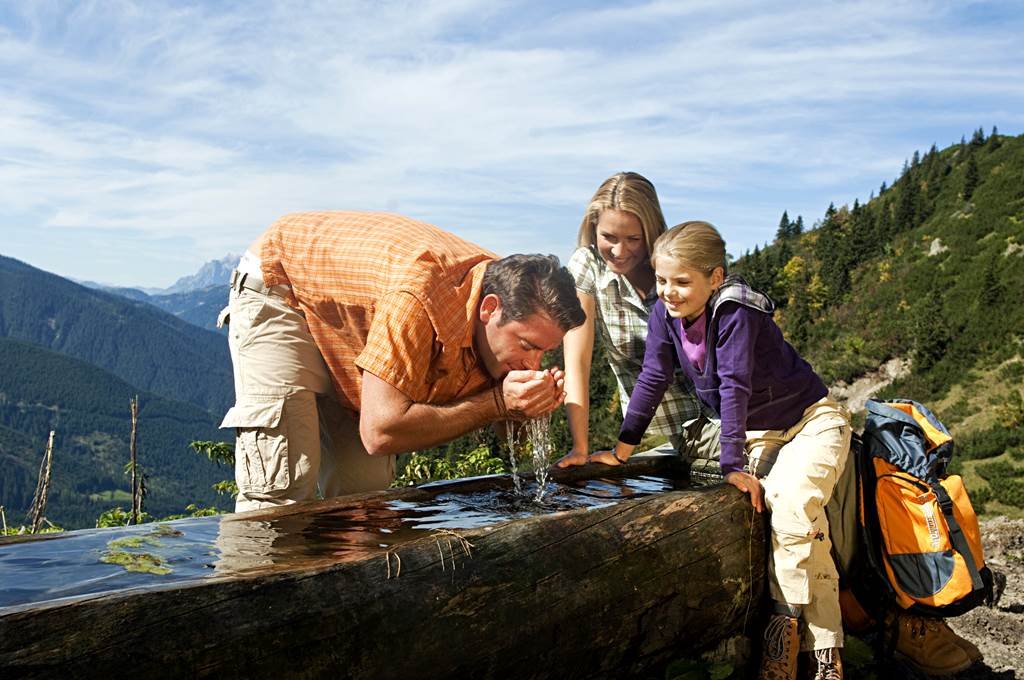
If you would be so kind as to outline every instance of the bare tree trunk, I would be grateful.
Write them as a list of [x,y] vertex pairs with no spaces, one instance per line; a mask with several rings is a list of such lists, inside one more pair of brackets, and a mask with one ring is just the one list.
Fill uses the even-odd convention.
[[131,421],[130,448],[131,487],[132,505],[130,513],[129,524],[139,524],[140,512],[139,512],[141,505],[139,497],[139,488],[137,466],[137,429],[138,407],[138,396],[136,395],[130,402]]
[[4,506],[0,505],[0,519],[2,519],[3,533],[2,535],[7,535],[8,531],[7,527],[5,511]]
[[147,476],[143,471],[139,471],[138,476],[138,488],[137,501],[135,507],[135,512],[140,522],[144,516],[143,511],[144,500],[147,494],[147,487],[146,482]]
[[48,443],[41,463],[36,492],[32,503],[30,533],[36,533],[43,518],[51,479],[52,461],[52,452],[55,433],[52,429],[49,434]]

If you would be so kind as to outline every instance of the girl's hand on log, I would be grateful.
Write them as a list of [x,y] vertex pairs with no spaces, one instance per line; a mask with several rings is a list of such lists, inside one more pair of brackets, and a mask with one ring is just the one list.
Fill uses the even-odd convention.
[[574,449],[564,456],[556,462],[556,467],[560,468],[564,468],[572,466],[578,466],[586,464],[589,460],[589,456],[587,452]]
[[745,472],[739,471],[733,471],[725,475],[725,481],[744,492],[750,494],[752,506],[760,514],[764,509],[763,492],[763,488],[760,482],[755,476]]
[[615,456],[614,451],[597,451],[589,456],[589,462],[594,462],[612,466],[618,466],[622,464],[622,461]]

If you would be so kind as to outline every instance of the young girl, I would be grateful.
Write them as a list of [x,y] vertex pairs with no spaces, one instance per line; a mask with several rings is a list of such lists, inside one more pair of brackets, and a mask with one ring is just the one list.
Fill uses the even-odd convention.
[[[817,678],[842,678],[839,650],[843,643],[837,572],[830,554],[831,546],[825,508],[846,462],[851,434],[849,414],[827,395],[826,387],[805,360],[787,343],[772,318],[774,303],[736,276],[726,276],[725,244],[714,226],[696,220],[671,228],[655,242],[652,254],[659,300],[651,313],[643,368],[631,397],[615,451],[595,453],[590,459],[614,466],[626,460],[638,444],[677,366],[693,380],[699,398],[721,415],[721,466],[726,481],[749,495],[756,511],[771,510],[772,558],[769,565],[769,588],[776,607],[766,629],[761,678],[795,678],[798,647],[813,652]],[[802,645],[798,631],[803,621]]]
[[[586,463],[589,452],[589,379],[596,332],[600,333],[609,363],[616,380],[621,404],[625,408],[641,369],[649,315],[657,299],[649,249],[666,228],[655,187],[649,180],[636,172],[621,172],[606,179],[591,198],[578,231],[577,248],[567,266],[575,279],[578,298],[587,315],[586,323],[567,333],[564,340],[566,408],[573,445],[571,451],[557,464],[561,467]],[[648,428],[649,433],[667,436],[676,450],[684,448],[690,457],[699,456],[705,460],[717,457],[717,424],[701,417],[701,407],[687,380],[671,383],[664,391]]]

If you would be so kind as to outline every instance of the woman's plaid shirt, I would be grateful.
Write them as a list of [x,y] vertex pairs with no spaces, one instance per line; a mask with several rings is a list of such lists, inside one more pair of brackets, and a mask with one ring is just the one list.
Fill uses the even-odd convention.
[[[574,277],[577,290],[595,298],[597,313],[597,323],[610,365],[618,385],[621,408],[624,415],[643,362],[649,314],[657,298],[653,291],[645,299],[641,299],[634,288],[623,275],[612,273],[594,248],[581,247],[574,252],[567,266]],[[666,436],[683,433],[683,423],[698,417],[701,407],[693,391],[692,383],[678,370],[677,381],[669,387],[646,433]]]

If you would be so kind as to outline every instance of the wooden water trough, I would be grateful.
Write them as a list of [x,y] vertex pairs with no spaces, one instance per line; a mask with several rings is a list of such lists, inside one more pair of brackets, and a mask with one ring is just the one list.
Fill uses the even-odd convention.
[[[510,487],[508,475],[345,497],[279,509],[121,529],[71,532],[53,538],[0,542],[0,627],[0,678],[184,678],[622,678],[655,671],[669,660],[694,654],[740,632],[755,616],[764,582],[764,529],[746,497],[728,485],[697,489],[676,488],[685,470],[674,457],[637,457],[621,468],[588,467],[554,472],[552,485],[588,497],[583,507],[454,528],[465,505],[459,499]],[[147,554],[140,573],[102,562],[114,553]],[[45,575],[62,559],[81,587]]]

